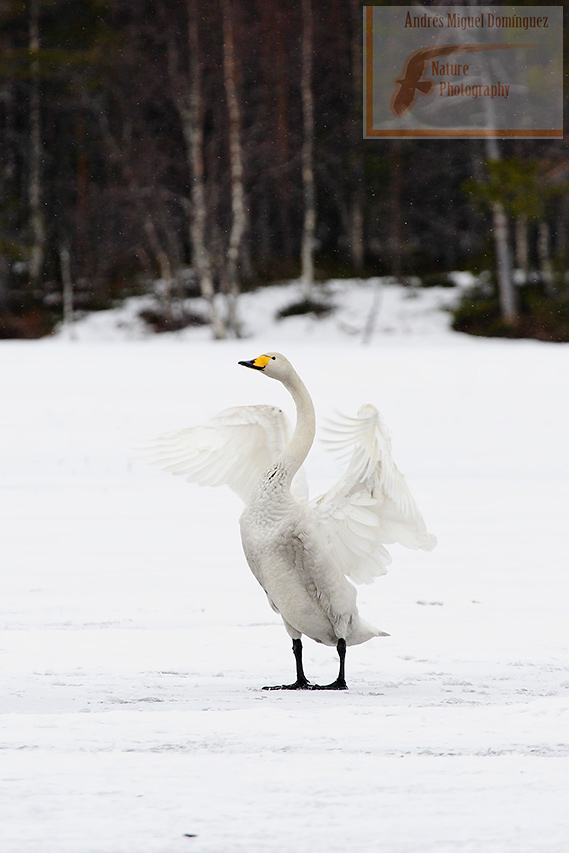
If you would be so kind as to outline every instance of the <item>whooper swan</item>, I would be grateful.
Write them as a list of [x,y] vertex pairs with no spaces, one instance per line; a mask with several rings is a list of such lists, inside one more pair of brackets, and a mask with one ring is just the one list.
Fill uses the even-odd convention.
[[[240,520],[243,549],[252,572],[264,590],[273,609],[280,614],[291,640],[296,664],[296,681],[264,689],[345,689],[345,648],[386,634],[359,617],[354,583],[368,583],[385,572],[391,558],[384,545],[396,541],[410,548],[432,549],[437,541],[429,534],[417,505],[391,457],[390,438],[375,407],[364,404],[356,418],[343,419],[337,426],[337,445],[352,452],[344,477],[323,496],[308,502],[301,467],[315,439],[315,412],[308,390],[288,360],[280,353],[270,352],[240,364],[281,382],[293,397],[297,412],[296,428],[290,440],[287,421],[281,409],[265,405],[239,407],[226,410],[201,426],[170,432],[155,439],[153,461],[175,474],[185,475],[188,481],[210,486],[229,485],[247,504]],[[341,662],[337,680],[323,687],[311,684],[305,676],[302,659],[302,634],[322,644],[335,645]]]

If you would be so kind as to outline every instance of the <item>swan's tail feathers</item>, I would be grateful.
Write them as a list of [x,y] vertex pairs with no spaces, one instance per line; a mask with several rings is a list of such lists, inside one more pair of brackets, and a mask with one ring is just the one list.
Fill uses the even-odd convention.
[[383,631],[359,617],[355,626],[349,636],[347,642],[348,645],[357,645],[366,642],[371,639],[377,637],[390,637],[388,633]]

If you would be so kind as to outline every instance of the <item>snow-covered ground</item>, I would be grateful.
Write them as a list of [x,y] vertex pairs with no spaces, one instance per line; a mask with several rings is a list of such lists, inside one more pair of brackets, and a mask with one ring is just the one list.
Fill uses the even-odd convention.
[[[138,340],[111,315],[88,318],[78,325],[76,342],[61,336],[38,342],[0,342],[0,608],[0,849],[5,853],[230,853],[234,851],[432,853],[565,853],[569,848],[569,575],[567,569],[569,346],[473,339],[450,333],[441,307],[454,291],[429,289],[410,299],[400,288],[353,284],[349,290],[333,285],[342,313],[318,322],[301,317],[274,324],[273,310],[292,300],[290,289],[246,297],[248,340],[212,343],[203,329]],[[293,361],[312,393],[320,420],[374,401],[392,430],[394,454],[440,544],[431,554],[395,548],[389,575],[358,589],[361,613],[392,635],[347,650],[348,693],[261,691],[261,687],[293,676],[291,643],[244,562],[238,536],[239,499],[227,491],[201,489],[139,463],[129,451],[131,437],[200,422],[228,405],[275,402],[292,415],[292,404],[282,386],[235,364],[268,349],[281,349]],[[339,464],[317,441],[306,465],[313,495],[325,490],[339,472]],[[315,682],[336,676],[335,651],[305,642],[306,672]],[[374,295],[380,298],[375,334],[367,347],[361,337]]]

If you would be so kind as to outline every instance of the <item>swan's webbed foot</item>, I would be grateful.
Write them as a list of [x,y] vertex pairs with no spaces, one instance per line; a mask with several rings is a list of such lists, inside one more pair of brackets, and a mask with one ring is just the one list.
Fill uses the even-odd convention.
[[348,688],[345,680],[337,678],[333,683],[326,685],[322,685],[312,684],[305,679],[304,681],[297,681],[292,684],[284,685],[264,686],[262,690],[347,690]]
[[264,686],[262,689],[265,690],[308,690],[315,689],[315,685],[310,684],[306,678],[301,680],[299,679],[295,682],[291,684],[285,685]]
[[319,690],[347,690],[348,688],[346,681],[343,679],[337,678],[335,681],[327,685],[312,685],[310,689]]

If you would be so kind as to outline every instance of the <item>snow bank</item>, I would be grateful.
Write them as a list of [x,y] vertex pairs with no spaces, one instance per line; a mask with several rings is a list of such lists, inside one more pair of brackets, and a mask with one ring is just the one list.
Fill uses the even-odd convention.
[[[239,312],[243,322],[245,336],[252,338],[269,331],[280,339],[295,341],[301,335],[314,341],[331,342],[340,339],[370,339],[383,335],[437,335],[449,331],[450,319],[447,309],[455,304],[463,289],[473,284],[474,278],[469,273],[456,273],[452,276],[455,286],[423,288],[396,284],[389,278],[333,280],[314,286],[315,297],[334,309],[327,317],[298,316],[277,319],[279,311],[302,299],[303,295],[300,281],[270,286],[239,296]],[[72,336],[83,341],[124,340],[143,340],[153,336],[153,332],[140,317],[141,312],[157,305],[152,296],[128,298],[120,307],[88,314],[74,324],[72,331],[62,326],[55,333],[56,337],[68,338]],[[183,330],[166,334],[169,338],[197,341],[208,341],[212,334],[208,327],[189,327]],[[203,299],[189,299],[184,302],[187,312],[207,316],[207,307]],[[220,314],[224,313],[223,299],[218,297]]]

